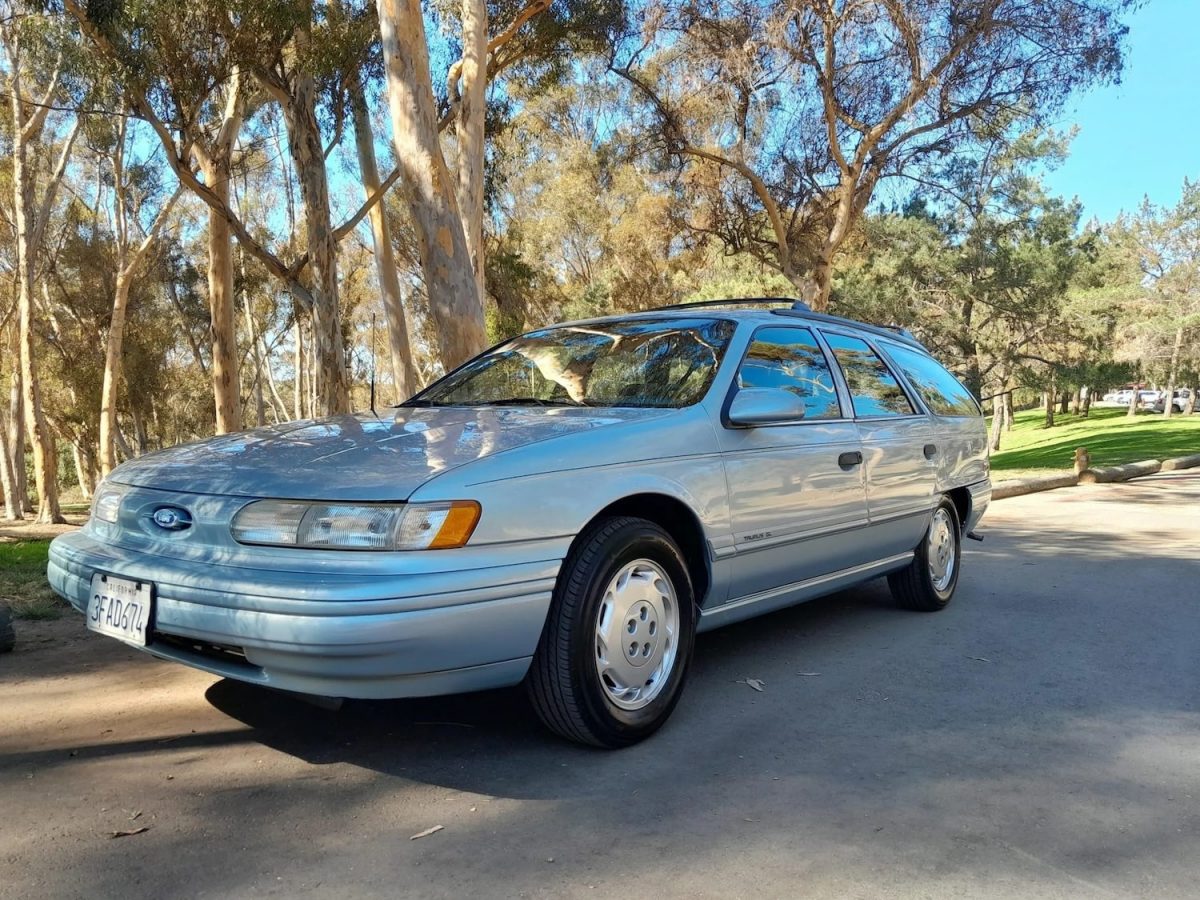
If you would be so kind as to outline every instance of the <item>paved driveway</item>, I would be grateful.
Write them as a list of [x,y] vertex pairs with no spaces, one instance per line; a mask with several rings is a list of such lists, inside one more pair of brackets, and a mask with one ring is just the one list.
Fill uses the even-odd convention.
[[[149,659],[105,639],[83,635],[77,618],[27,630],[24,650],[0,659],[0,897],[481,897],[526,896],[632,897],[1195,896],[1200,852],[1200,474],[1179,473],[1118,485],[1085,487],[1001,501],[985,520],[986,543],[968,545],[958,597],[936,616],[896,611],[881,582],[701,637],[692,682],[670,725],[649,743],[616,754],[584,750],[551,739],[537,727],[517,691],[435,701],[349,704],[338,714]],[[443,830],[415,841],[410,836],[438,824]],[[765,681],[762,694],[739,681]],[[110,832],[149,830],[114,839]]]

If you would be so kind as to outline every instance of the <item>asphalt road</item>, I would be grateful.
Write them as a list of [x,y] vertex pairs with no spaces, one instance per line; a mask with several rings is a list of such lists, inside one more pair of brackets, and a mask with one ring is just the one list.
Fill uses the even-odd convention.
[[[25,629],[23,650],[0,658],[0,897],[722,897],[1196,897],[1200,834],[1200,471],[1021,497],[997,503],[984,521],[985,544],[968,544],[957,598],[942,614],[896,611],[882,581],[701,637],[692,681],[670,724],[650,742],[616,754],[576,748],[543,733],[516,691],[432,701],[349,704],[337,713],[156,661],[84,632],[78,618]],[[409,837],[438,824],[444,829],[415,841]],[[761,694],[742,682],[765,681]]]

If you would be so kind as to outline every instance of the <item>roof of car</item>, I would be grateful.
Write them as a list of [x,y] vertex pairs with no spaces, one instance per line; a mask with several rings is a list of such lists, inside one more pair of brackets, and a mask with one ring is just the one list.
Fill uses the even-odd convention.
[[906,329],[867,323],[835,315],[815,312],[801,301],[788,298],[731,298],[721,300],[703,301],[673,305],[636,312],[624,313],[586,320],[590,323],[638,318],[686,318],[708,313],[720,313],[721,317],[765,323],[778,322],[780,317],[791,318],[846,327],[865,332],[928,352],[926,348]]

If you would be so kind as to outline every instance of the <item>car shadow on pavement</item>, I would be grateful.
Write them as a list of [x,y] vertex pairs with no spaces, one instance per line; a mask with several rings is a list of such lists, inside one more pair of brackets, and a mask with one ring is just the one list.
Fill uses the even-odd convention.
[[[789,642],[825,632],[842,635],[910,615],[894,609],[883,580],[698,637],[689,685],[679,706],[664,729],[644,744],[615,754],[566,742],[544,729],[520,687],[469,694],[390,701],[346,700],[340,708],[330,710],[301,697],[227,679],[212,684],[205,697],[219,711],[252,729],[252,739],[313,764],[348,763],[379,772],[490,795],[518,797],[559,797],[562,786],[544,778],[547,770],[576,764],[590,767],[628,756],[662,751],[664,744],[695,741],[707,715],[721,715],[714,692],[733,693],[748,704],[761,700],[746,682],[800,649]],[[466,761],[502,755],[506,765],[464,766]]]

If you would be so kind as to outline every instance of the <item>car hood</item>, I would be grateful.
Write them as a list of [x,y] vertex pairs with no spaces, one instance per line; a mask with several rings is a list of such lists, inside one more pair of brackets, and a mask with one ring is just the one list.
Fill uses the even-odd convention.
[[480,459],[578,432],[660,417],[677,411],[666,409],[482,408],[398,408],[393,415],[351,415],[290,423],[220,436],[148,454],[120,465],[109,478],[114,482],[138,487],[221,495],[327,500],[404,500],[423,483],[442,473]]

